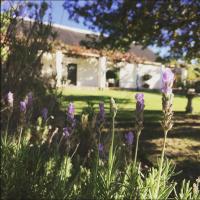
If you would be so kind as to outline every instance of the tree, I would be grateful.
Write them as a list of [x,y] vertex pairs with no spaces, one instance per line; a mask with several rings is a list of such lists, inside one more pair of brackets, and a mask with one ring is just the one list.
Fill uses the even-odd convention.
[[[41,61],[42,55],[46,52],[51,50],[51,43],[48,41],[56,37],[52,30],[50,19],[48,24],[44,24],[43,21],[49,5],[45,1],[39,2],[17,1],[19,2],[11,1],[7,1],[2,3],[8,3],[7,8],[1,12],[1,49],[2,47],[1,55],[2,61],[1,59],[2,69],[1,71],[2,75],[1,83],[2,91],[2,95],[3,95],[10,90],[15,93],[17,93],[17,96],[22,97],[26,94],[31,91],[35,93],[44,92],[45,88],[44,80],[41,76]],[[32,20],[26,21],[26,17]]]
[[121,0],[105,0],[85,1],[77,0],[71,1],[65,0],[64,7],[69,14],[69,18],[79,22],[81,18],[84,20],[84,24],[88,26],[92,30],[100,32],[100,36],[96,42],[96,47],[99,48],[105,47],[111,49],[119,49],[123,51],[127,50],[133,41],[137,44],[141,44],[145,47],[155,44],[159,47],[170,47],[170,58],[183,58],[188,60],[200,57],[200,25],[199,27],[200,19],[200,0]]

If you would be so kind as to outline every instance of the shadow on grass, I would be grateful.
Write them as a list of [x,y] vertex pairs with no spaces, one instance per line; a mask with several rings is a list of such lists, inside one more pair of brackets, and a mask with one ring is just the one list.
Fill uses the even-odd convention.
[[188,158],[187,160],[184,160],[177,163],[176,168],[176,172],[177,172],[181,171],[182,172],[175,177],[175,179],[180,181],[184,179],[189,180],[191,180],[193,183],[197,179],[200,174],[199,171],[200,173],[200,161],[197,160],[195,161]]
[[[67,96],[63,96],[61,100],[63,101],[70,102],[74,102],[78,101],[89,102],[95,103],[99,104],[98,103],[103,101],[106,104],[110,102],[110,96],[104,96],[100,95],[102,96],[90,95],[69,95]],[[126,103],[130,103],[131,101],[129,99],[115,98],[115,100],[117,104]]]

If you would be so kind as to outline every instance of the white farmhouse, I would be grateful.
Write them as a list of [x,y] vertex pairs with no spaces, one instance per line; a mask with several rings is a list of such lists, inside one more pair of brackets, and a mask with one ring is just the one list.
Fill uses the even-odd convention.
[[57,32],[57,39],[54,46],[53,52],[44,54],[42,61],[43,66],[42,75],[45,76],[52,76],[56,77],[56,86],[59,87],[71,86],[84,87],[94,87],[103,88],[108,87],[133,88],[138,88],[161,89],[161,74],[164,66],[160,63],[156,62],[156,57],[153,52],[148,49],[143,49],[139,46],[132,44],[129,51],[125,54],[117,52],[111,54],[107,52],[89,49],[81,46],[81,42],[88,39],[87,34],[95,34],[91,32],[63,26],[59,25],[53,25],[53,30]]

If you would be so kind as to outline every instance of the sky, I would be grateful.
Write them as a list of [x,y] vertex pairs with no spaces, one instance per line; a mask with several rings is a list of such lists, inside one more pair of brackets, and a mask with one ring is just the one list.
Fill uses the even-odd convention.
[[85,25],[84,27],[83,23],[77,23],[73,21],[68,19],[68,15],[66,10],[64,10],[63,6],[62,6],[64,2],[65,1],[59,0],[52,0],[52,22],[58,24],[72,27],[77,28],[83,29],[85,30],[89,30]]
[[[63,6],[64,0],[51,0],[52,6],[50,11],[52,16],[52,23],[58,24],[70,27],[82,29],[87,30],[89,30],[82,22],[78,23],[74,22],[74,21],[69,19],[68,16],[68,14],[66,10],[64,10]],[[159,54],[162,58],[163,56],[168,54],[168,48],[158,48],[155,46],[149,46],[150,49],[155,53],[159,53]],[[1,11],[4,7],[8,6],[8,1],[5,0],[5,2],[3,2],[3,6],[1,7]],[[34,2],[39,1],[37,2],[41,2],[41,0],[31,0]],[[15,0],[15,2],[19,2],[18,1],[22,2],[24,0]],[[47,15],[45,19],[47,22],[48,17]],[[51,1],[49,0],[48,0],[49,2]]]
[[[79,23],[79,24],[73,21],[68,19],[68,15],[66,10],[64,10],[63,6],[64,0],[45,0],[48,2],[52,2],[52,7],[50,11],[51,11],[52,17],[52,22],[54,23],[63,25],[72,27],[77,28],[88,30],[89,29],[82,24],[84,23]],[[8,8],[9,6],[9,1],[5,0],[4,0],[2,5],[1,8],[1,12],[4,8]],[[31,2],[42,2],[42,0],[28,0]],[[26,0],[24,0],[12,0],[12,2],[22,2]],[[45,19],[47,22],[47,15]]]

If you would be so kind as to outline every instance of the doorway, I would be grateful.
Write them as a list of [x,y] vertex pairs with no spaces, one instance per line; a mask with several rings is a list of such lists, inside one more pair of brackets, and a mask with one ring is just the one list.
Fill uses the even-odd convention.
[[120,72],[119,68],[115,68],[108,70],[106,73],[106,80],[108,84],[108,87],[119,87],[119,70]]
[[67,78],[69,82],[70,85],[76,85],[77,83],[77,64],[70,63],[69,65],[68,63],[67,70]]

